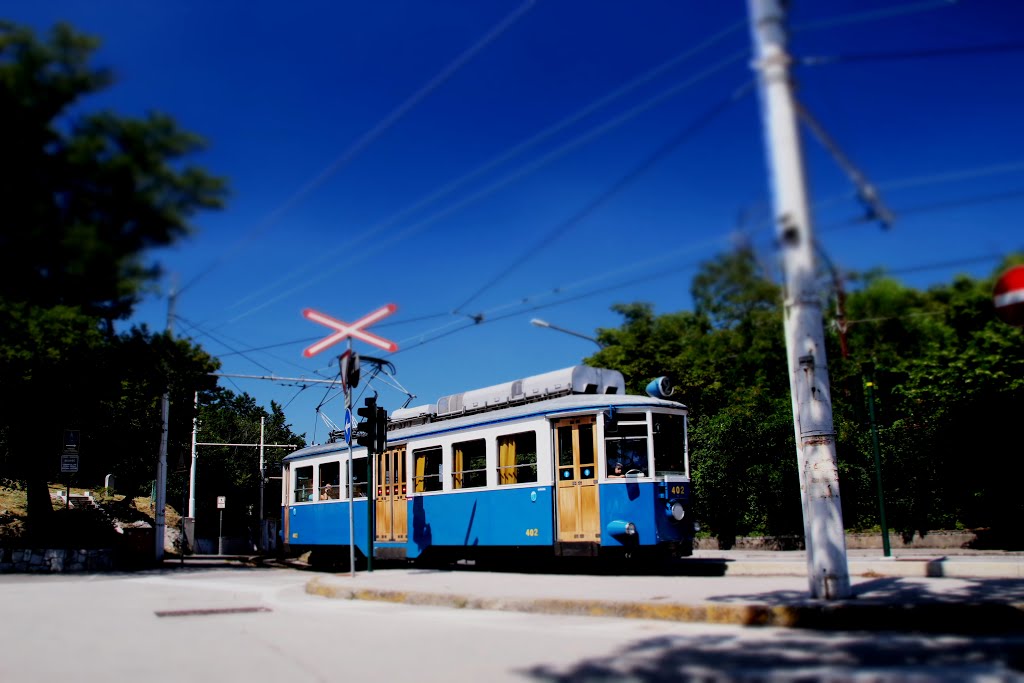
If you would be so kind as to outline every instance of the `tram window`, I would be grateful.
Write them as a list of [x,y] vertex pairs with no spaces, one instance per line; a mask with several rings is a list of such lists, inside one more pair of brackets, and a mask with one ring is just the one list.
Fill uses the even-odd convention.
[[414,450],[413,455],[415,466],[414,492],[442,491],[443,485],[441,477],[442,455],[442,448],[439,446],[430,448]]
[[[648,469],[647,422],[633,422],[627,421],[630,416],[619,414],[617,429],[613,434],[606,433],[606,471],[609,477],[623,476],[630,471],[638,471],[646,476]],[[637,414],[644,419],[644,414]]]
[[367,495],[367,458],[353,458],[352,463],[353,470],[352,477],[353,481],[352,488],[352,492],[353,498],[365,498]]
[[454,489],[481,487],[486,485],[486,442],[483,438],[470,441],[453,444],[453,458],[452,473]]
[[498,437],[499,456],[498,471],[499,485],[533,482],[537,482],[537,455],[536,432],[524,432],[515,434]]
[[339,486],[340,462],[323,463],[319,467],[319,500],[334,500],[339,498],[340,492]]
[[595,467],[593,466],[595,462],[594,443],[594,425],[589,423],[578,425],[578,431],[580,458],[579,459],[581,479],[593,479],[595,474]]
[[313,466],[309,466],[296,468],[295,473],[294,502],[301,502],[312,501],[314,497]]
[[686,473],[685,458],[684,425],[684,416],[678,415],[659,414],[655,413],[653,417],[655,468],[656,475],[672,473],[677,475]]

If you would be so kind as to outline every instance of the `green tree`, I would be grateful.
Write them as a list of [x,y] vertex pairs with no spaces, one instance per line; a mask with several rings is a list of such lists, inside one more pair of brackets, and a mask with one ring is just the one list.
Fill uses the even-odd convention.
[[637,303],[612,307],[625,318],[621,328],[599,330],[604,349],[586,360],[589,364],[622,370],[632,391],[641,393],[649,380],[660,375],[670,375],[690,413],[692,458],[696,513],[703,526],[727,545],[739,533],[797,534],[802,530],[791,411],[782,325],[780,289],[761,272],[756,253],[750,247],[742,247],[704,263],[694,278],[692,290],[696,311],[655,315],[650,305]]
[[[225,511],[225,533],[237,534],[250,528],[259,515],[259,484],[258,449],[254,447],[228,446],[203,446],[198,449],[198,459],[196,493],[197,537],[216,537],[219,514],[215,506],[216,496],[226,496],[230,504]],[[293,444],[297,449],[305,446],[304,436],[295,434],[287,423],[281,406],[273,401],[269,412],[257,404],[254,398],[246,393],[239,395],[222,388],[202,395],[199,416],[199,441],[208,442],[255,444],[259,442],[261,417],[265,419],[264,444]],[[267,448],[264,456],[265,468],[269,477],[264,493],[264,514],[275,518],[280,512],[281,491],[279,475],[281,461],[291,450],[279,448]],[[175,504],[186,496],[185,477],[172,478],[167,499]]]
[[[1023,469],[1007,429],[1024,410],[1024,330],[1007,326],[994,315],[992,293],[995,277],[1023,256],[1013,256],[988,278],[959,277],[924,291],[905,286],[877,271],[857,277],[846,302],[848,357],[841,354],[837,325],[825,326],[844,516],[847,529],[876,529],[879,522],[875,471],[862,371],[865,362],[873,363],[888,523],[905,534],[961,526],[989,528],[996,543],[1006,546],[1024,545],[1018,521],[1024,514],[1024,499],[1014,491]],[[625,318],[620,328],[598,331],[606,347],[587,362],[623,371],[631,391],[640,391],[653,376],[670,374],[690,412],[695,511],[703,526],[727,545],[736,534],[802,534],[802,520],[779,290],[760,270],[754,252],[745,246],[704,263],[693,280],[694,310],[656,315],[648,304],[618,304],[613,308]]]
[[[44,483],[58,452],[61,427],[76,421],[86,434],[105,434],[104,416],[116,414],[129,420],[109,429],[110,440],[82,444],[93,455],[147,447],[150,442],[138,435],[153,428],[151,402],[156,383],[189,395],[209,380],[198,380],[216,364],[198,349],[138,330],[118,339],[113,323],[128,316],[145,286],[158,275],[158,268],[143,261],[150,249],[174,243],[190,231],[189,219],[197,210],[220,207],[225,193],[225,182],[184,161],[203,146],[199,138],[178,128],[168,116],[154,113],[144,118],[121,117],[109,112],[86,112],[84,100],[112,84],[112,72],[89,63],[98,42],[59,24],[45,40],[38,39],[31,30],[0,22],[0,184],[0,250],[6,258],[0,273],[0,398],[7,463],[12,463],[28,477],[30,522],[51,510]],[[151,452],[134,454],[135,460],[153,456]]]
[[[871,360],[876,366],[876,395],[888,521],[905,534],[958,525],[993,528],[1003,543],[1021,543],[1015,522],[1024,510],[1012,487],[1022,469],[1004,430],[1024,408],[1024,334],[1004,324],[995,316],[992,295],[995,277],[1015,258],[1008,261],[988,278],[957,277],[950,283],[919,292],[873,272],[849,299],[851,319],[862,322],[850,326],[851,359],[837,364],[836,373],[848,386],[860,384],[860,363]],[[847,465],[861,472],[853,478],[861,483],[851,521],[858,525],[877,524],[873,465],[862,412],[857,410],[860,394],[853,393],[851,404],[837,403],[837,413],[850,428],[846,437],[840,429],[840,442],[854,446],[845,450]]]
[[8,257],[0,274],[0,295],[7,301],[21,301],[44,307],[67,305],[104,319],[112,332],[112,321],[128,316],[144,285],[158,275],[158,268],[142,263],[146,249],[168,245],[189,233],[188,219],[199,209],[220,208],[225,192],[225,183],[183,160],[203,148],[201,138],[181,130],[167,115],[152,113],[143,119],[118,116],[109,112],[81,113],[82,100],[107,88],[113,81],[111,71],[89,64],[98,42],[61,23],[43,43],[28,29],[0,22],[0,141],[4,150],[0,166],[0,201],[5,208],[0,218],[0,250]]

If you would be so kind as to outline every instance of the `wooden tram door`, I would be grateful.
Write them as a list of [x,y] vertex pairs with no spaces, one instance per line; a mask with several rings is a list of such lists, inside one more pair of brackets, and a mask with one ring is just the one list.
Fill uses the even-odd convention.
[[405,468],[405,446],[386,451],[377,456],[376,481],[376,541],[391,542],[407,542],[407,504]]
[[596,419],[593,415],[559,420],[553,423],[557,461],[558,521],[558,541],[563,542],[582,542],[595,543],[600,541],[600,516],[596,470],[597,437],[595,428]]

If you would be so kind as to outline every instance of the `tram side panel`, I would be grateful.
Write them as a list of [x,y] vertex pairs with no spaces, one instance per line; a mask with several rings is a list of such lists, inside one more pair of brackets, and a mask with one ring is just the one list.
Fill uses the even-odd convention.
[[552,487],[547,485],[497,489],[486,489],[454,493],[422,494],[411,496],[409,502],[410,535],[408,557],[417,557],[432,546],[456,549],[495,547],[539,547],[553,545],[553,508]]

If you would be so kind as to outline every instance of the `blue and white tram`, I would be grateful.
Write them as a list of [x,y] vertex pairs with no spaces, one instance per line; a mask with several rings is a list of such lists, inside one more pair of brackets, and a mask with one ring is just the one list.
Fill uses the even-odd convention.
[[415,559],[443,555],[453,558],[495,558],[531,552],[552,556],[637,555],[681,556],[691,554],[694,526],[691,518],[686,406],[669,400],[625,394],[623,376],[617,371],[578,366],[487,388],[443,397],[435,404],[394,411],[388,423],[387,450],[375,458],[371,490],[367,491],[367,451],[362,447],[352,448],[352,485],[348,486],[348,446],[343,443],[310,446],[284,458],[281,532],[286,552],[327,551],[347,557],[350,540],[349,505],[353,508],[355,545],[363,558],[369,549],[367,504],[374,504],[374,557]]

